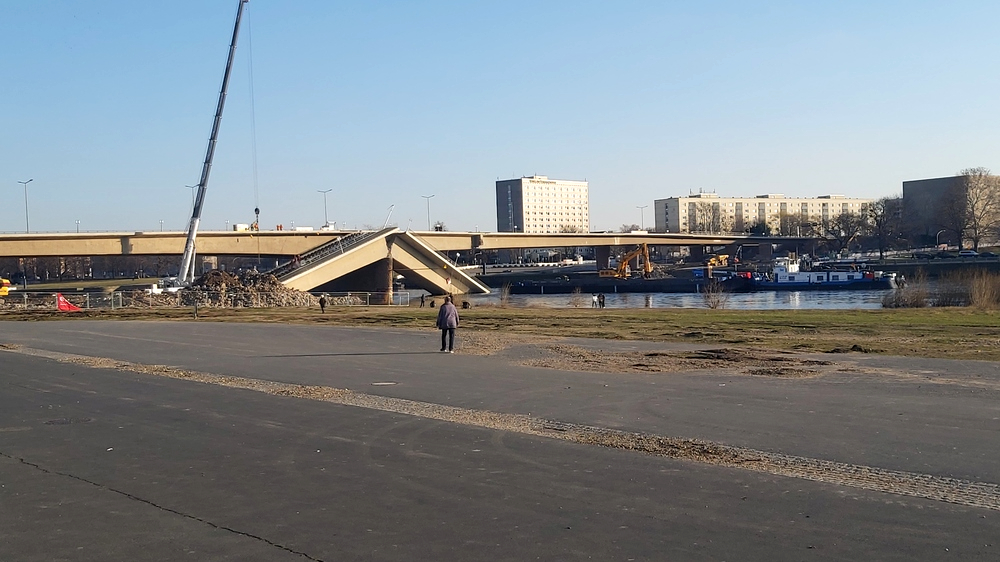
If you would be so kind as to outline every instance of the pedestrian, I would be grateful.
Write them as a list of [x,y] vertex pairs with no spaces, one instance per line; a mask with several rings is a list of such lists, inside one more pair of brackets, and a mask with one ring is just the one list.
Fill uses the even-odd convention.
[[439,309],[439,313],[437,319],[437,326],[441,331],[441,352],[454,353],[454,348],[455,332],[459,324],[459,314],[457,309],[452,302],[452,296],[446,296],[444,302]]
[[319,305],[321,309],[321,313],[325,313],[325,309],[327,304],[327,300],[325,295],[321,295],[319,299]]
[[605,308],[605,296],[603,293],[599,293],[597,297],[599,305],[599,309],[600,307],[601,309]]
[[422,308],[425,306],[425,297],[426,296],[422,295],[420,297],[420,302],[419,307]]
[[592,308],[597,308],[599,305],[599,299],[597,294],[592,294]]

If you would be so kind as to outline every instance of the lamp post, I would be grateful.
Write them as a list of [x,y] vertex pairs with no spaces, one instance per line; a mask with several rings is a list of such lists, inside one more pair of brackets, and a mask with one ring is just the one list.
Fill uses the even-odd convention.
[[947,229],[940,229],[936,234],[936,246],[940,246],[940,234],[947,231]]
[[432,194],[433,195],[420,195],[426,200],[427,204],[427,230],[431,232],[430,209],[430,199],[436,195]]
[[195,185],[185,185],[185,187],[191,189],[191,193],[192,201],[191,206],[192,210],[194,209],[195,201],[195,190],[198,186],[197,184]]
[[640,211],[640,229],[644,231],[644,209],[648,207],[648,205],[643,205],[641,206],[637,206],[637,207]]
[[161,233],[163,230],[163,225],[164,221],[162,220],[163,219],[159,220],[160,228]]
[[75,221],[76,225],[76,232],[79,233],[80,231],[80,220],[77,220]]
[[25,213],[26,230],[26,234],[30,232],[29,223],[27,189],[27,185],[33,181],[33,178],[25,181],[17,181],[24,186]]
[[324,226],[329,226],[329,222],[327,208],[327,194],[332,191],[332,187],[331,189],[321,190],[316,190],[323,194],[324,206]]

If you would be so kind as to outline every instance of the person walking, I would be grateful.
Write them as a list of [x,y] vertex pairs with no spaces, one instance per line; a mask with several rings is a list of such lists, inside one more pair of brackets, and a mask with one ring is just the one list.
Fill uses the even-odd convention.
[[598,308],[599,304],[598,294],[592,294],[592,308]]
[[325,309],[327,304],[327,300],[325,295],[321,295],[319,299],[319,305],[321,309],[321,313],[325,313]]
[[605,308],[605,296],[602,292],[597,295],[598,302],[601,309]]
[[445,352],[454,353],[454,348],[455,332],[459,324],[459,314],[457,309],[452,302],[452,296],[447,296],[444,303],[439,309],[439,313],[437,319],[437,328],[441,330],[441,352]]
[[420,297],[420,302],[419,307],[422,308],[425,306],[425,297],[426,296],[422,295]]

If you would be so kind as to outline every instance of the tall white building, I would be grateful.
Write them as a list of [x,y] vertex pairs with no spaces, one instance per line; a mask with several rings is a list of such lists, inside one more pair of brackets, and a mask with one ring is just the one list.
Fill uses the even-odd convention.
[[508,180],[496,181],[497,221],[497,232],[549,233],[572,232],[589,232],[589,186],[587,181],[559,180],[550,179],[546,176],[532,176]]
[[766,222],[774,233],[792,234],[796,232],[782,232],[791,224],[820,223],[847,212],[858,214],[865,212],[872,199],[849,198],[842,195],[828,195],[811,198],[786,197],[780,194],[769,194],[746,198],[734,198],[720,197],[714,193],[700,193],[682,197],[654,200],[655,226],[657,232],[687,232],[698,233],[747,232],[756,224]]

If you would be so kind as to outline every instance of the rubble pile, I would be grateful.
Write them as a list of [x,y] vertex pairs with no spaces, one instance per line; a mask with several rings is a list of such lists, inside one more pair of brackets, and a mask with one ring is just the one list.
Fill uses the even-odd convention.
[[171,307],[180,306],[179,293],[175,293],[165,292],[157,294],[147,290],[122,291],[121,306],[134,308],[147,307]]
[[273,275],[260,273],[252,270],[235,275],[224,271],[213,270],[193,282],[191,286],[179,292],[181,306],[233,307],[302,307],[317,306],[318,298],[310,294],[285,287]]

